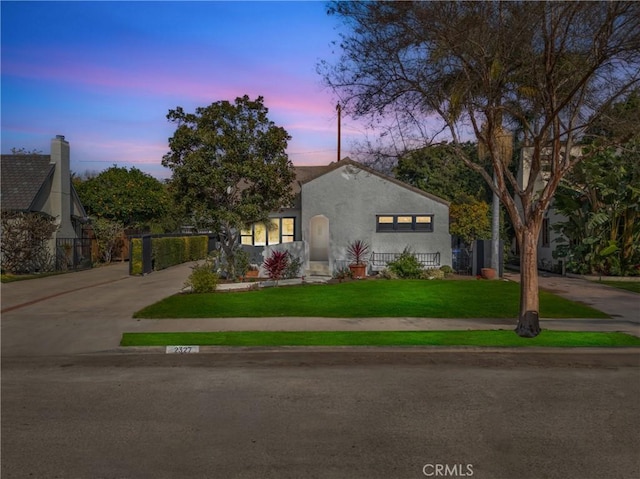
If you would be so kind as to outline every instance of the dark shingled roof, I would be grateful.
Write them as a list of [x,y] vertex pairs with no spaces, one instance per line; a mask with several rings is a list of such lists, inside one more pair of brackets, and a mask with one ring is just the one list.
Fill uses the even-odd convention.
[[29,211],[36,196],[47,178],[53,173],[55,165],[51,163],[50,155],[2,155],[0,160],[1,176],[0,205],[3,210]]

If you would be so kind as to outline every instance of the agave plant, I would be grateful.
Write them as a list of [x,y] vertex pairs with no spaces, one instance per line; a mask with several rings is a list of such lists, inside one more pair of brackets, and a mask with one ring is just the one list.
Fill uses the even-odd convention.
[[369,245],[365,242],[361,240],[356,240],[349,244],[347,248],[347,254],[349,258],[352,262],[352,264],[360,265],[364,264],[370,249]]

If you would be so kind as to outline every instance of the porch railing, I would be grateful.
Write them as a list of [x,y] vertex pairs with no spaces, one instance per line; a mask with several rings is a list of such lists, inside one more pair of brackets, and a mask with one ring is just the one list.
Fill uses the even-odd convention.
[[[403,253],[381,253],[371,252],[370,262],[372,269],[376,270],[385,268],[389,262],[396,260]],[[441,266],[440,259],[440,252],[434,253],[412,253],[414,257],[418,260],[424,268],[432,268]]]

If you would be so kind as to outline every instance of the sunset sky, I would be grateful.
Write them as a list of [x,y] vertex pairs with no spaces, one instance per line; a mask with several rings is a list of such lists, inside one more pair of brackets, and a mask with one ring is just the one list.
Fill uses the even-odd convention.
[[[316,69],[318,61],[335,59],[331,42],[339,40],[338,20],[327,15],[325,2],[131,2],[19,2],[1,1],[1,68],[1,149],[5,154],[16,148],[36,149],[48,155],[50,140],[58,134],[65,135],[71,146],[72,170],[79,174],[89,171],[100,171],[114,165],[138,168],[158,178],[170,177],[170,172],[160,164],[175,126],[166,120],[167,110],[180,106],[190,112],[219,100],[232,100],[245,94],[251,97],[263,96],[272,121],[286,129],[292,137],[288,151],[290,159],[297,165],[327,164],[336,159],[337,128],[336,99],[322,84]],[[342,130],[343,156],[349,155],[350,140],[362,136],[363,130],[345,120]]]

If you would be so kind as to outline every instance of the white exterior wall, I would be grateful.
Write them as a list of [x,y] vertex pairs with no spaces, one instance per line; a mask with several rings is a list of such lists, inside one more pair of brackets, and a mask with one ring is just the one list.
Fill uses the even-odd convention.
[[[550,230],[549,234],[550,242],[548,246],[543,246],[543,233],[541,230],[538,240],[537,254],[538,256],[538,267],[545,270],[559,269],[562,258],[553,258],[553,253],[557,246],[557,239],[564,236],[553,231],[553,225],[568,220],[565,216],[557,213],[554,208],[552,199],[551,205],[545,213],[544,217],[549,219],[550,226]],[[521,161],[518,171],[518,180],[520,188],[525,189],[530,180],[531,164],[533,151],[533,147],[522,148],[521,157]],[[534,191],[539,192],[545,187],[546,183],[545,173],[541,171],[535,179],[534,187]],[[575,145],[570,152],[574,156],[578,156],[582,154],[581,148]],[[521,213],[522,207],[519,197],[516,196],[515,201]]]
[[538,241],[538,264],[541,270],[553,270],[553,268],[560,268],[559,264],[562,258],[553,258],[553,253],[556,249],[558,244],[557,241],[560,238],[566,239],[563,235],[554,231],[553,225],[567,221],[567,217],[556,212],[552,201],[551,205],[543,217],[549,219],[549,246],[543,246],[543,232],[541,231]]
[[[329,219],[329,268],[334,271],[334,260],[347,260],[346,248],[353,240],[363,240],[371,246],[371,251],[379,253],[399,253],[408,246],[416,253],[440,253],[441,265],[451,265],[451,237],[449,233],[449,209],[447,204],[442,203],[351,165],[347,164],[302,185],[301,200],[301,221],[302,239],[308,244],[310,240],[310,220],[317,215],[322,215]],[[396,215],[405,214],[433,215],[433,232],[376,232],[376,215]]]

